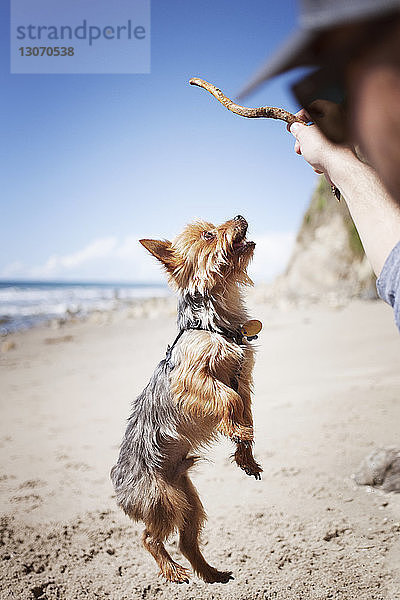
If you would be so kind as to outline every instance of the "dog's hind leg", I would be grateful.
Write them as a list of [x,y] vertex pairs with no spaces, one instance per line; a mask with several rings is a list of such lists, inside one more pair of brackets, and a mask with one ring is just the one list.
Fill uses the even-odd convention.
[[188,507],[188,505],[185,493],[173,482],[167,479],[160,479],[156,481],[156,487],[152,490],[155,498],[150,509],[146,515],[141,517],[145,524],[145,528],[142,539],[143,544],[145,548],[153,557],[156,561],[160,569],[160,574],[164,576],[168,581],[179,583],[188,583],[190,574],[188,570],[184,568],[173,560],[165,548],[164,543],[167,538],[176,530],[181,528],[183,523],[183,513]]
[[178,484],[186,496],[188,507],[185,511],[184,518],[184,523],[180,530],[179,547],[182,553],[188,560],[191,564],[193,569],[202,579],[208,583],[216,583],[214,582],[227,583],[232,577],[230,572],[226,572],[220,571],[208,564],[202,554],[199,547],[199,537],[201,529],[206,517],[202,504],[195,488],[188,476],[184,473],[180,478]]
[[177,583],[189,583],[189,571],[174,561],[165,548],[163,540],[154,533],[153,534],[149,528],[146,528],[143,533],[142,540],[144,546],[156,561],[160,569],[160,574],[164,576],[169,581]]

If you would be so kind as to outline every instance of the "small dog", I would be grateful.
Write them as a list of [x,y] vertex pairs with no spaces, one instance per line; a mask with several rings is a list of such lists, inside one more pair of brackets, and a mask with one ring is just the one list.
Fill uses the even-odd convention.
[[199,548],[199,535],[206,518],[202,504],[187,472],[199,458],[193,454],[214,440],[219,432],[237,444],[233,460],[248,474],[260,480],[262,469],[252,455],[253,429],[251,405],[252,371],[254,363],[254,350],[245,336],[250,332],[242,325],[257,322],[248,320],[241,294],[241,287],[252,283],[246,271],[254,251],[255,243],[245,239],[248,224],[241,215],[217,227],[207,222],[197,222],[188,226],[173,242],[144,239],[140,240],[144,247],[162,263],[167,272],[170,284],[179,293],[178,312],[178,335],[157,367],[148,385],[134,402],[117,463],[110,472],[119,505],[133,521],[144,521],[143,545],[155,559],[163,576],[170,582],[188,582],[189,571],[172,560],[163,543],[175,530],[179,531],[179,548],[197,574],[206,582],[228,582],[232,572],[219,571],[207,563]]

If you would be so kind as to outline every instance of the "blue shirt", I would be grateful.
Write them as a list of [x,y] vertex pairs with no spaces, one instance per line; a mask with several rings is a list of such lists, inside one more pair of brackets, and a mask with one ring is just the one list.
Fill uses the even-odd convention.
[[400,331],[400,241],[393,249],[387,258],[381,273],[376,283],[378,295],[394,309],[394,316],[397,327]]

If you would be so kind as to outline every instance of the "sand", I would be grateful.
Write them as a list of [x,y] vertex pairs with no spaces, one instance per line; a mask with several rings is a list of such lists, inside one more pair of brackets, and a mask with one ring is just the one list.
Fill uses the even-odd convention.
[[[72,323],[57,331],[44,327],[10,336],[13,345],[0,354],[0,392],[2,415],[0,426],[1,578],[1,599],[150,599],[216,599],[245,600],[294,599],[393,600],[400,599],[400,494],[387,494],[369,487],[358,487],[351,477],[364,457],[376,447],[399,445],[399,343],[390,308],[380,302],[354,302],[338,310],[318,306],[278,311],[261,304],[253,307],[252,315],[264,321],[255,374],[256,457],[264,464],[263,481],[254,481],[231,463],[232,445],[222,439],[192,475],[210,517],[203,535],[205,555],[214,566],[232,571],[235,579],[227,584],[207,585],[194,576],[188,585],[167,584],[158,576],[156,565],[140,544],[141,524],[134,524],[116,507],[108,474],[116,457],[132,397],[141,391],[175,333],[174,318],[163,316],[145,319],[105,319],[102,323]],[[173,556],[187,566],[177,551],[176,538],[168,546]]]

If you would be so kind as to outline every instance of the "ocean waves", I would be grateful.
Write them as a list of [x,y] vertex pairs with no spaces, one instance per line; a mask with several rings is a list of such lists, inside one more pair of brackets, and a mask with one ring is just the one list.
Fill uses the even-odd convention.
[[10,332],[44,323],[53,319],[83,318],[96,311],[106,311],[119,310],[125,307],[136,304],[142,299],[167,297],[171,294],[166,286],[135,284],[108,284],[94,283],[22,282],[0,282],[0,333],[4,335]]

